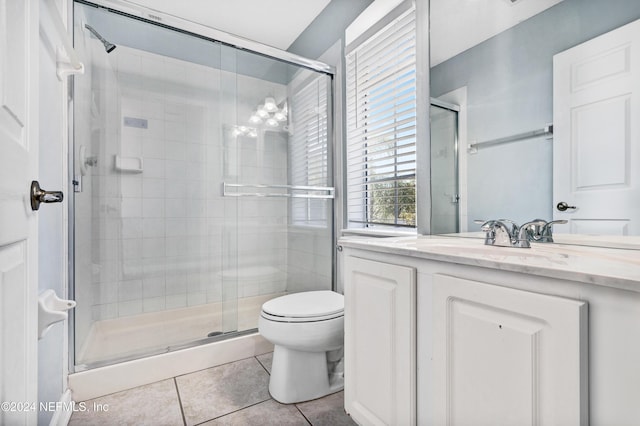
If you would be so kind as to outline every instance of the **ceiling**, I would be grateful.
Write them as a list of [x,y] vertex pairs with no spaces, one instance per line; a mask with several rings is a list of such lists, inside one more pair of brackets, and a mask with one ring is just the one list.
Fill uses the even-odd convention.
[[[188,0],[184,1],[166,0],[129,0],[129,2],[195,22],[242,37],[281,49],[286,50],[323,10],[332,0]],[[432,67],[504,31],[564,0],[430,0],[431,60]]]
[[430,0],[431,60],[432,67],[498,34],[564,0],[500,0]]
[[202,0],[188,0],[184,1],[166,0],[130,0],[130,2],[152,9],[205,25],[226,32],[281,49],[286,50],[327,5],[330,0]]

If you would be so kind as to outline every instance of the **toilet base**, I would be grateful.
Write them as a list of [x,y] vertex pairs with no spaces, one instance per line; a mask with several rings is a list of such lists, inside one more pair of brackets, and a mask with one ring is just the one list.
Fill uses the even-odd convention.
[[342,390],[344,386],[342,371],[329,372],[327,364],[327,352],[305,352],[288,349],[275,344],[269,386],[269,392],[276,401],[287,404],[311,400]]

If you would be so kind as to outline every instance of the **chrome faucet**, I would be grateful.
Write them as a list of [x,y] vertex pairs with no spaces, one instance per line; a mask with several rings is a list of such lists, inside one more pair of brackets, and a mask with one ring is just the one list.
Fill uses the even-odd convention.
[[543,220],[535,220],[526,223],[522,225],[519,229],[517,233],[517,237],[513,243],[513,247],[530,248],[531,229],[538,227],[543,227],[548,223]]
[[529,236],[531,241],[539,242],[544,243],[552,243],[553,242],[552,226],[556,224],[565,224],[569,222],[566,220],[556,220],[548,222],[539,219],[535,221],[543,221],[544,225],[540,226],[536,226],[530,229],[530,234]]
[[[543,220],[536,220],[526,223],[519,227],[512,221],[505,219],[499,219],[501,220],[475,221],[477,223],[482,222],[481,229],[486,232],[485,239],[485,245],[490,245],[507,247],[530,248],[530,241],[534,239],[532,229],[543,229],[548,223]],[[549,226],[548,232],[551,231]]]

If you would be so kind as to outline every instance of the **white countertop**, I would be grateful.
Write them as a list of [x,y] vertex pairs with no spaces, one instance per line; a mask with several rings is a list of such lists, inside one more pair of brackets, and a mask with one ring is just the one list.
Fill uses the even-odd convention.
[[408,237],[373,238],[369,237],[342,237],[337,244],[345,247],[447,262],[563,279],[640,292],[640,251],[597,247],[587,247],[559,244],[532,243],[532,248],[520,248],[485,246],[483,239],[437,236],[412,236]]

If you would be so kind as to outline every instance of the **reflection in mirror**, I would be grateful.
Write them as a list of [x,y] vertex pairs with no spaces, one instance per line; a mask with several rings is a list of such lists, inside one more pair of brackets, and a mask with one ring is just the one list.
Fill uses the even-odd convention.
[[430,109],[431,133],[431,160],[432,190],[431,228],[433,234],[455,233],[459,231],[459,216],[458,201],[459,197],[458,182],[458,110],[457,106],[433,100]]
[[[614,240],[603,235],[616,236],[617,245],[631,244],[640,234],[640,98],[640,4],[637,0],[516,0],[430,0],[431,59],[430,88],[432,98],[458,106],[460,212],[460,232],[476,232],[480,230],[474,219],[510,219],[520,224],[534,219],[567,220],[567,224],[554,226],[555,241],[601,245]],[[439,194],[437,178],[435,174],[432,180],[432,194]],[[437,168],[438,159],[432,150],[432,168]],[[561,201],[576,209],[557,209]],[[582,239],[570,234],[600,235]]]

